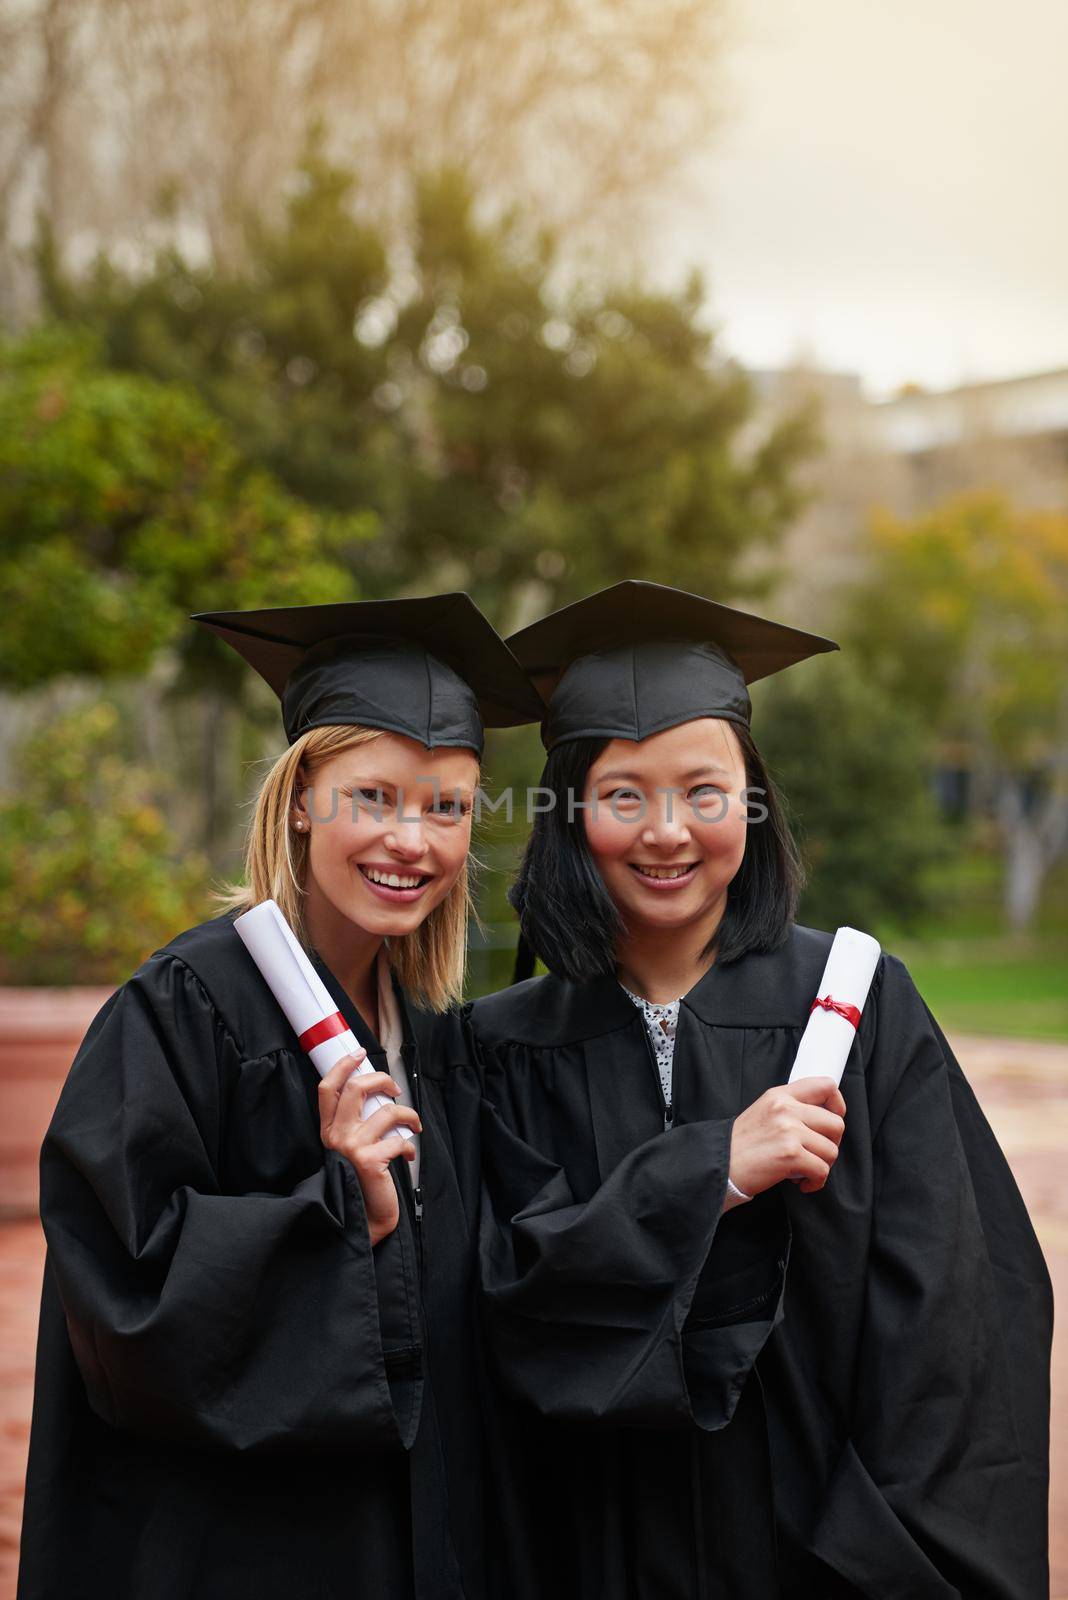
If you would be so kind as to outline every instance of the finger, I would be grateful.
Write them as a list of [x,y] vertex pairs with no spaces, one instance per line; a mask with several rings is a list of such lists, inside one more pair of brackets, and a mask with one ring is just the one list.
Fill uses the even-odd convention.
[[[380,1108],[365,1120],[360,1119],[358,1127],[349,1134],[350,1142],[366,1147],[376,1142],[396,1127],[403,1126],[421,1132],[422,1126],[418,1113],[411,1107],[395,1104],[391,1104]],[[346,1123],[351,1122],[352,1118],[346,1118]]]
[[795,1170],[792,1176],[795,1182],[800,1180],[799,1185],[802,1192],[809,1193],[822,1189],[829,1175],[830,1167],[828,1163],[804,1148],[795,1158]]
[[416,1154],[414,1141],[403,1137],[396,1132],[370,1145],[362,1147],[352,1155],[352,1164],[361,1182],[367,1176],[386,1178],[390,1162],[401,1157],[413,1162]]
[[400,1094],[400,1083],[395,1083],[387,1072],[353,1072],[332,1091],[324,1077],[320,1085],[318,1100],[318,1117],[322,1139],[336,1139],[355,1123],[360,1124],[369,1094]]
[[789,1084],[785,1086],[791,1093],[797,1088],[800,1083],[813,1083],[820,1082],[831,1085],[829,1091],[812,1099],[806,1097],[800,1102],[805,1105],[817,1105],[831,1113],[844,1118],[846,1114],[846,1103],[839,1089],[834,1085],[832,1080],[813,1080],[800,1080],[795,1084]]
[[836,1162],[839,1154],[839,1149],[836,1142],[823,1136],[814,1130],[808,1130],[803,1137],[803,1146],[807,1151],[816,1156],[830,1167]]
[[366,1058],[366,1051],[361,1050],[357,1053],[348,1055],[341,1058],[320,1080],[319,1089],[320,1095],[325,1091],[329,1093],[338,1089]]
[[360,1055],[348,1055],[340,1059],[320,1080],[318,1087],[318,1100],[321,1134],[324,1140],[335,1115],[338,1096],[347,1080],[356,1073],[361,1061],[365,1056],[365,1052]]
[[392,1098],[401,1095],[400,1085],[386,1072],[364,1072],[356,1071],[336,1090],[336,1095],[348,1100],[352,1097],[358,1098],[361,1104],[369,1095],[385,1094]]
[[[340,1063],[320,1081],[318,1093],[321,1133],[325,1137],[327,1131],[347,1124],[351,1113],[359,1121],[368,1094],[376,1093],[394,1096],[401,1094],[400,1088],[388,1074],[377,1072],[366,1073],[358,1071],[358,1062],[350,1068],[347,1077],[337,1070],[344,1064]],[[355,1058],[344,1058],[351,1063]]]
[[364,1159],[371,1163],[379,1161],[386,1167],[394,1159],[401,1157],[411,1162],[417,1157],[414,1141],[403,1137],[398,1133],[391,1133],[361,1152]]
[[836,1096],[844,1112],[844,1102],[834,1080],[829,1077],[802,1078],[783,1086],[797,1100],[808,1104],[831,1105],[831,1109],[835,1109],[834,1102]]
[[843,1117],[821,1106],[799,1105],[796,1112],[804,1125],[817,1131],[825,1137],[838,1143],[844,1135],[845,1121]]
[[826,1187],[829,1175],[816,1178],[805,1178],[798,1183],[799,1193],[812,1194],[820,1192]]

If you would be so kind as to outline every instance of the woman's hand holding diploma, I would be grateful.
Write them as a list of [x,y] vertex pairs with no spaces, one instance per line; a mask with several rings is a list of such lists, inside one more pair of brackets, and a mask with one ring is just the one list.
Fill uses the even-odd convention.
[[318,1092],[322,1143],[348,1160],[355,1173],[362,1191],[372,1247],[394,1230],[399,1220],[399,1198],[388,1164],[399,1155],[411,1161],[415,1158],[415,1143],[400,1131],[405,1127],[421,1133],[422,1124],[414,1108],[387,1102],[363,1121],[364,1107],[369,1095],[397,1096],[402,1091],[389,1074],[358,1072],[366,1053],[342,1057],[320,1081]]
[[798,1184],[802,1193],[817,1192],[826,1184],[844,1131],[845,1103],[839,1089],[881,953],[879,942],[859,930],[842,926],[835,934],[787,1084],[768,1091],[736,1119],[733,1130],[730,1181],[752,1197],[787,1177]]
[[836,1160],[845,1125],[845,1101],[833,1078],[811,1077],[769,1089],[734,1120],[729,1175],[732,1182],[745,1193],[753,1197],[787,1178],[798,1181],[802,1193],[814,1193],[823,1187]]

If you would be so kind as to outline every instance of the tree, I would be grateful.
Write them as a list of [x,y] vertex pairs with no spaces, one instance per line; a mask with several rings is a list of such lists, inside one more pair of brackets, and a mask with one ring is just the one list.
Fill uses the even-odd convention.
[[355,597],[350,547],[375,533],[373,518],[315,510],[294,499],[265,469],[247,465],[226,427],[188,387],[106,367],[92,338],[46,327],[0,351],[0,579],[7,606],[0,637],[0,687],[28,691],[67,675],[98,681],[142,679],[145,716],[160,695],[195,697],[196,716],[184,718],[179,759],[189,798],[202,808],[201,843],[217,855],[232,837],[239,787],[243,708],[263,705],[250,674],[214,639],[188,623],[190,611],[321,602]]
[[190,924],[210,914],[209,867],[203,856],[177,850],[159,801],[167,781],[130,752],[116,708],[103,700],[92,700],[36,728],[16,752],[8,792],[0,797],[0,825],[6,845],[0,859],[0,982],[30,984],[119,983],[156,948]]
[[611,286],[579,283],[553,295],[554,239],[546,234],[536,252],[525,252],[507,225],[490,229],[478,225],[468,192],[457,175],[445,174],[420,189],[416,294],[397,311],[396,357],[413,409],[421,396],[423,471],[408,526],[422,565],[465,560],[473,582],[496,595],[497,615],[514,624],[537,576],[537,605],[557,604],[619,577],[662,578],[668,571],[689,587],[724,597],[764,592],[753,556],[771,553],[800,502],[794,473],[815,442],[812,415],[795,411],[752,443],[755,397],[742,370],[718,358],[714,336],[702,323],[705,289],[696,275],[680,294],[656,294],[635,280]]
[[812,660],[755,688],[754,728],[762,752],[781,791],[806,865],[807,881],[800,910],[801,921],[830,930],[844,924],[874,931],[909,929],[932,907],[929,872],[947,848],[948,837],[939,820],[930,789],[934,742],[910,710],[869,680],[843,655]]
[[703,290],[696,278],[680,294],[655,294],[640,285],[558,284],[558,246],[548,232],[534,242],[518,218],[480,223],[467,180],[447,171],[419,185],[412,261],[390,271],[385,239],[354,219],[353,179],[311,151],[281,225],[258,224],[250,231],[248,263],[233,270],[197,266],[169,250],[148,276],[131,275],[104,261],[87,281],[44,261],[48,302],[55,315],[92,326],[114,365],[191,385],[224,418],[245,455],[265,466],[303,500],[332,509],[375,512],[379,536],[350,550],[363,592],[386,593],[415,586],[468,587],[503,626],[618,576],[664,577],[724,598],[762,592],[755,555],[767,559],[797,507],[796,466],[813,447],[812,417],[799,411],[754,437],[755,399],[743,372],[718,358],[714,337],[702,324]]
[[245,245],[244,220],[252,208],[275,212],[308,130],[319,122],[331,157],[361,174],[361,203],[397,240],[411,223],[413,176],[445,159],[465,168],[494,212],[517,202],[566,229],[572,242],[609,230],[615,245],[685,180],[686,156],[705,142],[718,119],[717,69],[724,43],[725,0],[476,0],[433,6],[413,0],[216,0],[0,0],[0,194],[11,243],[21,218],[43,213],[64,256],[88,234],[107,248],[194,237],[218,263],[233,262]]
[[370,519],[331,517],[296,502],[265,470],[246,466],[223,425],[188,388],[102,367],[92,341],[50,328],[0,350],[0,579],[8,604],[0,645],[0,684],[27,689],[65,672],[100,678],[140,675],[168,647],[194,677],[206,643],[186,624],[189,610],[271,603],[304,603],[350,597],[355,591],[339,555],[375,529]]
[[846,628],[865,667],[899,705],[909,708],[971,774],[977,803],[988,808],[998,823],[1003,845],[1005,914],[1010,927],[1019,932],[1031,923],[1047,873],[1068,847],[1068,516],[1058,512],[1018,510],[998,494],[971,494],[952,499],[910,522],[878,515],[872,527],[871,574],[851,599]]
[[[41,262],[49,310],[60,323],[92,338],[111,379],[150,378],[163,389],[195,396],[243,461],[253,463],[331,530],[338,520],[359,532],[327,546],[365,596],[454,587],[469,589],[504,632],[590,588],[630,575],[666,580],[729,600],[761,595],[782,533],[798,504],[797,467],[814,446],[813,420],[801,410],[759,430],[746,375],[719,357],[696,279],[680,294],[653,294],[634,278],[617,286],[560,282],[553,235],[536,237],[518,218],[481,222],[466,179],[450,171],[420,184],[414,254],[401,268],[391,263],[384,236],[357,216],[352,176],[308,150],[282,221],[250,224],[248,250],[237,267],[198,264],[167,248],[146,275],[102,258],[88,275],[71,274],[47,251]],[[514,738],[493,757],[498,782],[520,785],[536,775]],[[229,791],[218,777],[209,784],[221,796],[208,837],[222,839]],[[275,561],[265,600],[282,604],[284,561]],[[234,763],[209,736],[203,762]]]

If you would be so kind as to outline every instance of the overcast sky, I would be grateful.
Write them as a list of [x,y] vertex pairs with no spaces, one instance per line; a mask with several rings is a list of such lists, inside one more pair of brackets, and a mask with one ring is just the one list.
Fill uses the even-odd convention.
[[726,347],[750,365],[779,365],[802,353],[834,368],[859,371],[874,394],[912,380],[933,386],[1068,366],[1068,0],[733,0],[735,19],[728,66],[726,117],[716,149],[698,163],[704,201],[674,210],[662,259],[673,268],[696,262],[708,271],[714,314]]

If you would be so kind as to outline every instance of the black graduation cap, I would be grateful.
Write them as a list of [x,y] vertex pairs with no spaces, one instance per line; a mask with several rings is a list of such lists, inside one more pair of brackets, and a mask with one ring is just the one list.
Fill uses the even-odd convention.
[[284,728],[290,744],[310,728],[329,725],[362,725],[405,735],[431,747],[468,747],[481,754],[484,726],[503,727],[539,720],[543,707],[529,680],[504,642],[467,594],[458,592],[425,597],[197,614],[191,619],[210,629],[245,658],[281,698]]
[[700,717],[718,717],[748,726],[752,709],[746,685],[815,654],[839,649],[832,640],[784,626],[675,588],[639,580],[625,580],[558,610],[511,636],[507,642],[548,704],[541,730],[546,749],[585,736],[636,740]]

